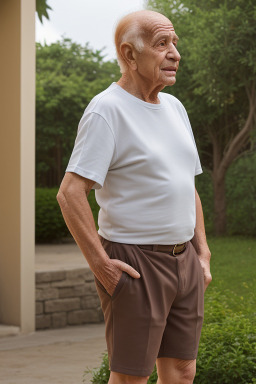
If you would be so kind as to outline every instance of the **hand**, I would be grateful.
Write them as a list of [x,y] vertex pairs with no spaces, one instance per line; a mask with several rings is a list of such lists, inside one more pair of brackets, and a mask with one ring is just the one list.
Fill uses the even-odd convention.
[[119,281],[121,277],[123,271],[129,274],[131,277],[136,278],[140,278],[140,274],[132,267],[126,263],[120,260],[116,259],[108,259],[107,263],[99,267],[98,270],[94,272],[97,278],[101,283],[109,294],[111,296],[112,296]]
[[204,277],[204,290],[205,292],[208,286],[212,280],[212,276],[210,272],[210,257],[208,256],[198,255],[199,260],[202,268],[203,269]]

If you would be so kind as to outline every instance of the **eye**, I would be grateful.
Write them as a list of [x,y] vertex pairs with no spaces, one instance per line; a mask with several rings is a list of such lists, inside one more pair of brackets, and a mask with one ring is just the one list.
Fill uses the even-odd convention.
[[163,40],[159,42],[158,45],[159,46],[164,47],[166,44],[167,43]]

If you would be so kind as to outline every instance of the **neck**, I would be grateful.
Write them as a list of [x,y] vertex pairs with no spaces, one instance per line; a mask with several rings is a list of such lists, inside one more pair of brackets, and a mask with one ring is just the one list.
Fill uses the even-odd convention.
[[163,85],[153,86],[152,85],[152,84],[148,82],[146,83],[138,79],[136,79],[136,76],[132,76],[125,72],[117,83],[120,86],[125,90],[134,96],[146,102],[154,104],[159,104],[160,102],[158,97],[158,93],[165,87]]

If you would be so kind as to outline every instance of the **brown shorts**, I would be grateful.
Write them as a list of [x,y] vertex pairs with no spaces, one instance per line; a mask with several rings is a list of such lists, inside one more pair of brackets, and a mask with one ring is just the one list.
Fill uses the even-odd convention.
[[101,283],[94,277],[104,316],[110,370],[128,375],[147,376],[151,374],[157,358],[168,357],[191,360],[196,359],[203,320],[204,302],[204,282],[203,271],[196,252],[190,240],[186,244],[186,249],[182,254],[175,256],[162,252],[142,249],[139,245],[124,244],[109,241],[100,237],[103,247],[111,259],[119,259],[130,265],[140,273],[141,277],[135,280],[124,271],[111,297]]

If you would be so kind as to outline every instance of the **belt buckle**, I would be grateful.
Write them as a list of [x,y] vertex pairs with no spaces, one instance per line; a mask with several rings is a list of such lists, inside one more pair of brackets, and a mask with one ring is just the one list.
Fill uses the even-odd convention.
[[175,251],[177,246],[178,246],[182,244],[175,244],[173,250],[172,251],[172,255],[175,256],[179,255],[181,253],[186,249],[186,245],[184,243],[184,249],[180,252],[176,254]]

